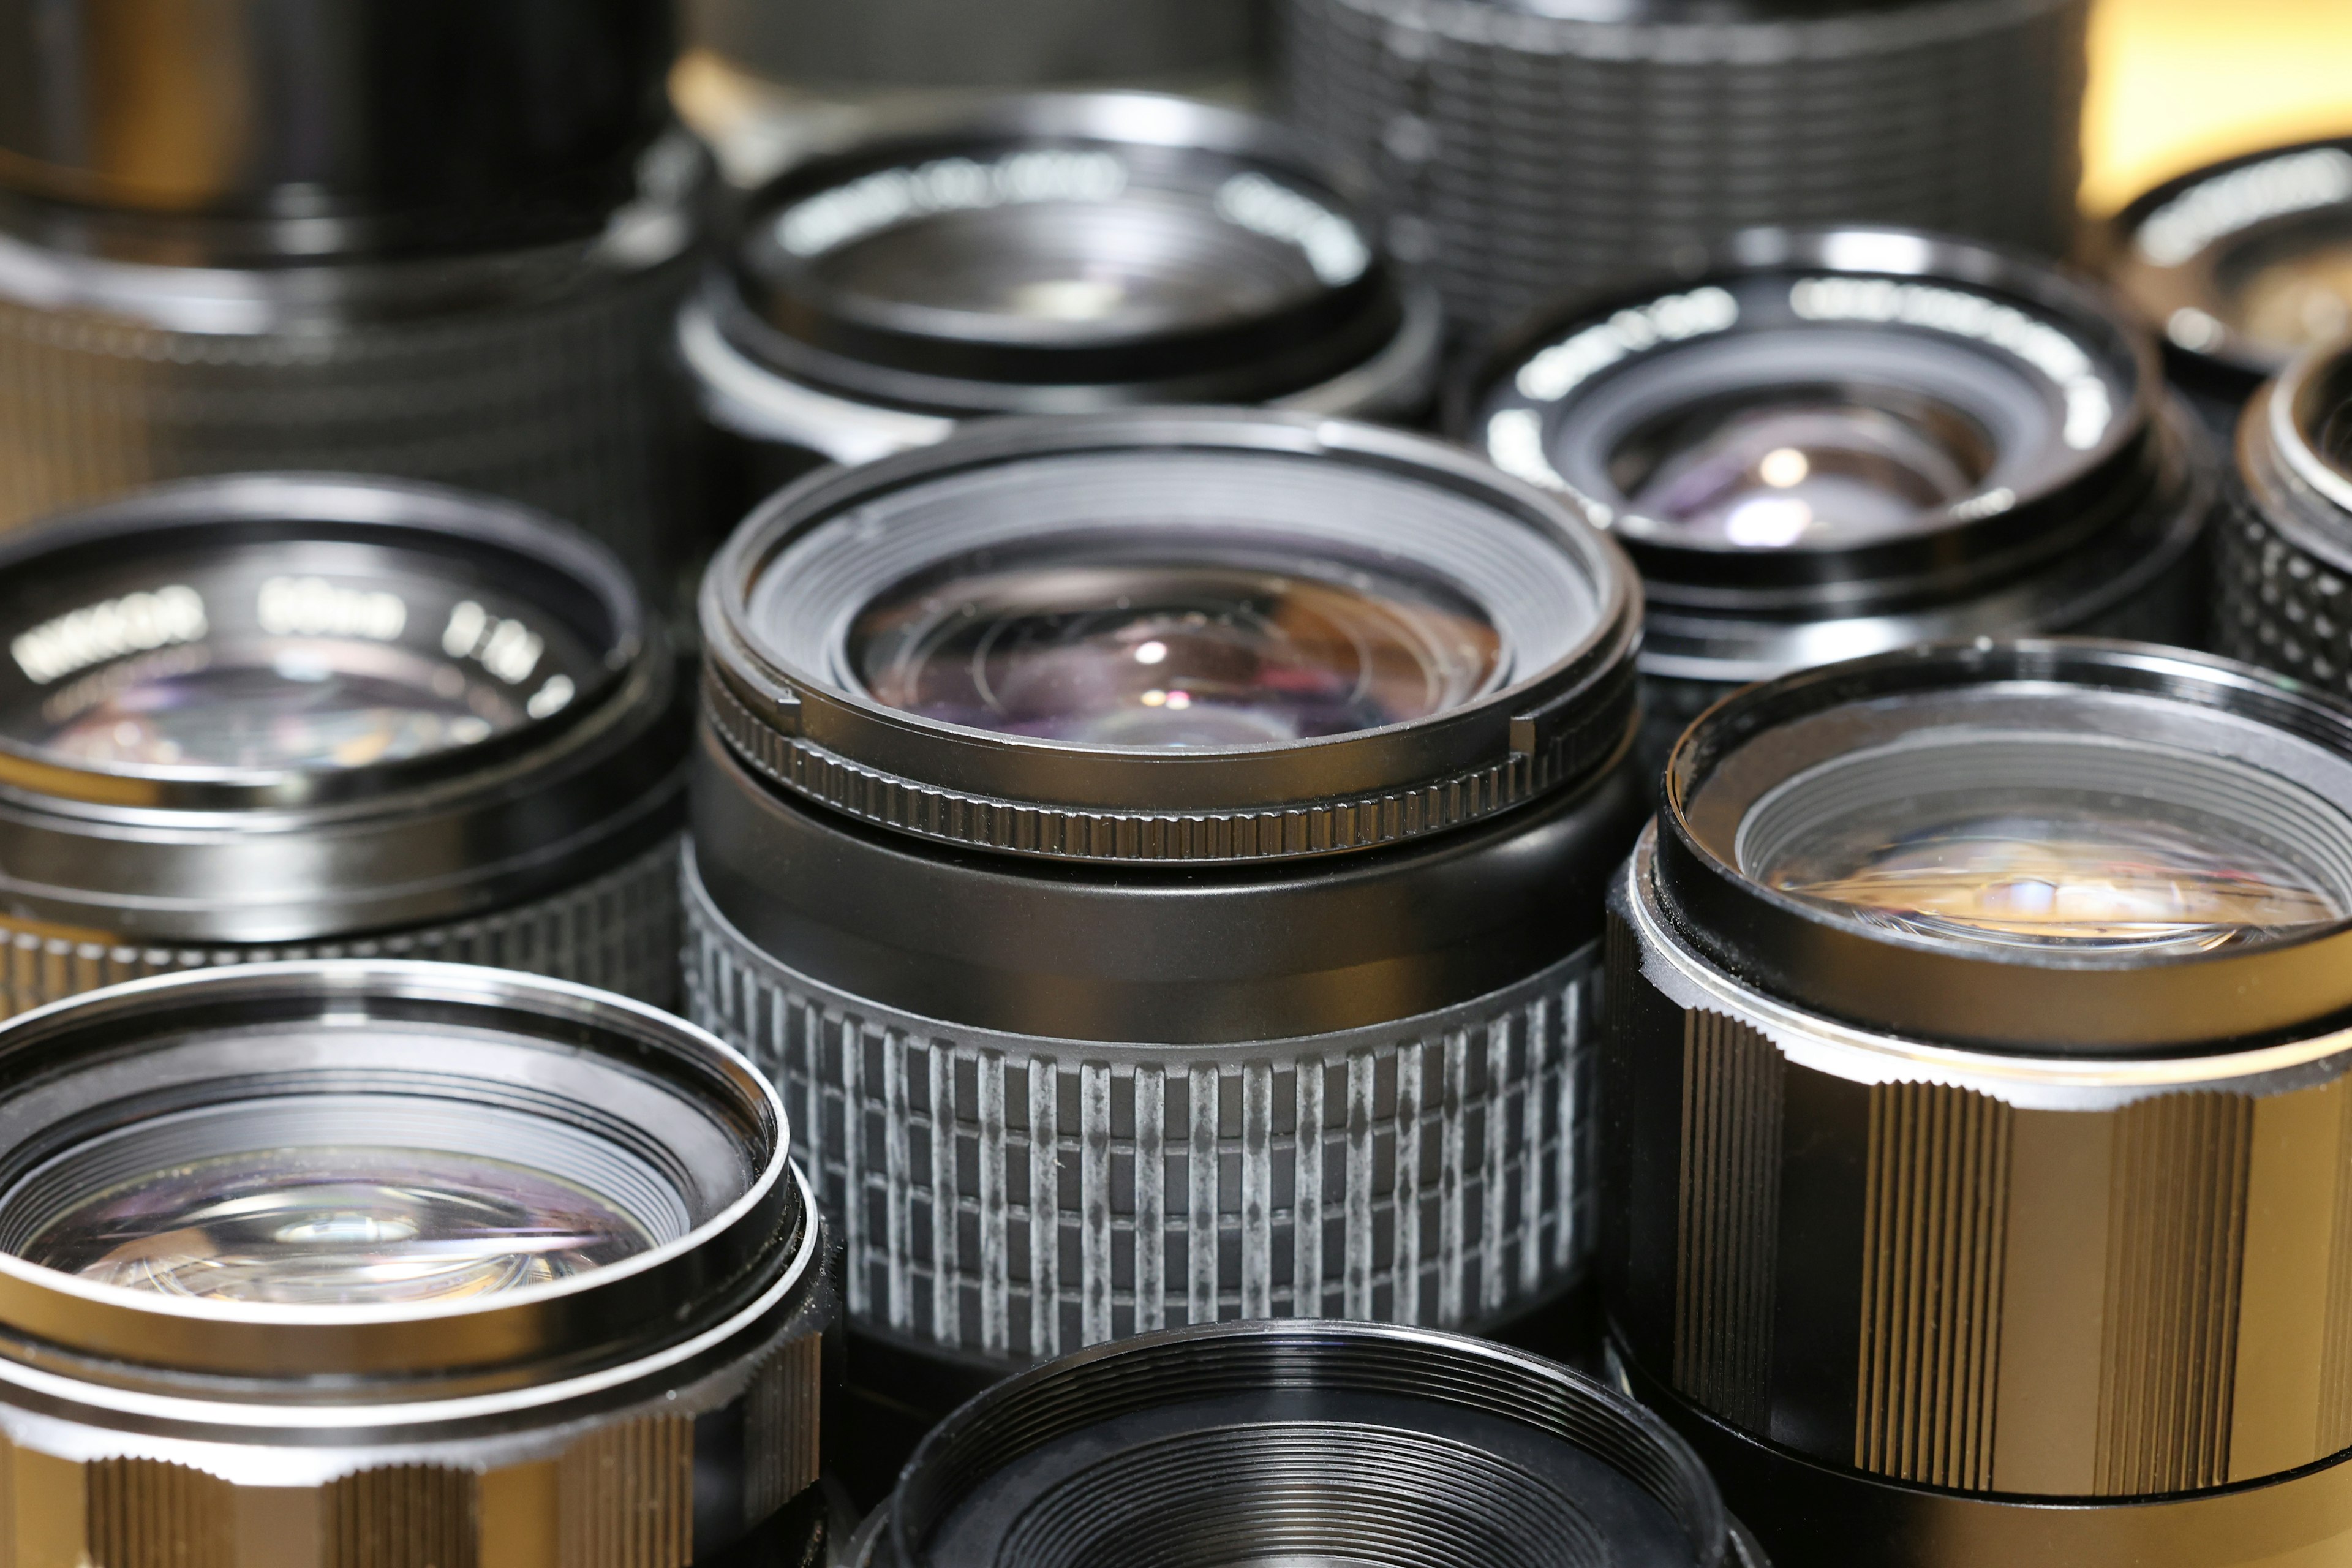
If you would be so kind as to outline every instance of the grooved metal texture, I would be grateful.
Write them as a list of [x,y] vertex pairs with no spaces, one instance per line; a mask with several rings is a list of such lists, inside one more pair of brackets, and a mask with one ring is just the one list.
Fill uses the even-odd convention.
[[537,900],[458,922],[363,937],[314,942],[204,948],[139,946],[0,915],[0,1018],[99,987],[157,974],[228,964],[311,958],[373,957],[451,962],[517,970],[571,980],[658,1005],[668,1005],[677,994],[678,839],[671,837],[602,876]]
[[650,1417],[602,1430],[575,1445],[561,1462],[559,1485],[566,1499],[577,1500],[562,1512],[559,1561],[566,1568],[646,1568],[689,1563],[692,1554],[693,1426],[686,1417]]
[[408,1466],[360,1473],[326,1488],[326,1532],[336,1568],[477,1568],[479,1562],[475,1515],[475,1477],[464,1472],[436,1467]]
[[2341,694],[2352,693],[2352,599],[2345,575],[2292,543],[2267,522],[2235,484],[2231,505],[2217,521],[2219,587],[2214,629],[2215,647],[2224,654],[2308,680]]
[[1756,1426],[1768,1423],[1774,1278],[1776,1268],[1782,1105],[1780,1057],[1767,1039],[1727,1016],[1695,1010],[1685,1016],[1677,1268],[1673,1380],[1678,1391],[1731,1420]]
[[1862,1283],[1863,1311],[1854,1463],[1874,1473],[1964,1489],[1991,1489],[1999,1329],[2008,1196],[2010,1112],[2001,1103],[1965,1090],[1929,1085],[1878,1085],[1870,1091],[1870,1140]]
[[2101,1495],[2147,1495],[2222,1484],[2231,1479],[2229,1452],[2253,1101],[2239,1096],[2182,1095],[2136,1105],[2117,1114],[2107,1296],[2110,1307],[2102,1372],[2103,1405],[2097,1469]]
[[1280,81],[1288,113],[1310,134],[1374,176],[1391,210],[1391,245],[1408,260],[1425,260],[1460,327],[1495,328],[1554,298],[1645,272],[1745,226],[1861,220],[1909,225],[2017,243],[2054,255],[2066,247],[2080,172],[2079,133],[2089,0],[1925,0],[1814,17],[1734,23],[1650,24],[1553,18],[1495,0],[1281,0]]
[[952,1349],[1011,1360],[1040,1358],[1139,1331],[1222,1319],[1319,1315],[1473,1328],[1531,1305],[1572,1280],[1589,1248],[1587,1111],[1594,1017],[1601,989],[1598,945],[1466,1007],[1339,1036],[1217,1048],[1123,1047],[997,1035],[906,1016],[836,993],[776,963],[728,926],[689,873],[686,882],[688,1016],[748,1054],[779,1083],[819,1200],[844,1235],[848,1308],[861,1324]]
[[950,791],[871,769],[797,736],[784,735],[755,716],[714,669],[703,679],[704,710],[733,752],[754,771],[805,797],[862,820],[937,841],[1075,859],[1146,861],[1225,861],[1256,859],[1377,847],[1460,826],[1526,803],[1615,748],[1626,713],[1618,701],[1593,702],[1585,717],[1531,757],[1516,752],[1493,765],[1405,791],[1270,812],[1201,813],[1097,812],[1039,806]]
[[0,297],[0,528],[155,481],[248,470],[352,471],[438,481],[528,502],[594,532],[659,590],[682,523],[691,424],[668,357],[672,320],[697,267],[690,254],[646,269],[597,275],[544,299],[369,323],[253,332],[190,332],[78,309],[47,309]]
[[[2352,1202],[2341,1202],[2336,1207],[2328,1238],[2327,1300],[2338,1308],[2325,1327],[2318,1392],[2318,1441],[2323,1453],[2352,1449]],[[2352,1118],[2346,1119],[2333,1160],[2338,1192],[2352,1190]]]

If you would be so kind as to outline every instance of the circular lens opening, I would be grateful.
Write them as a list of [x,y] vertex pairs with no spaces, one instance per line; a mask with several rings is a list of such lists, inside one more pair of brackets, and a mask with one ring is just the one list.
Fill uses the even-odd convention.
[[1217,548],[1201,540],[1132,538],[1118,542],[1070,541],[1012,556],[968,556],[883,592],[859,611],[847,637],[846,655],[858,682],[880,703],[937,721],[1011,734],[1092,744],[1168,749],[1284,743],[1365,731],[1450,711],[1490,689],[1504,662],[1499,631],[1469,600],[1436,579],[1375,563],[1279,554],[1262,539]]
[[2352,335],[2352,230],[2335,232],[2303,230],[2278,246],[2263,247],[2248,258],[2226,265],[2222,284],[2223,315],[2232,328],[2249,342],[2282,358]]
[[611,673],[593,635],[458,558],[385,546],[300,540],[150,560],[128,568],[79,558],[16,566],[17,591],[0,601],[0,627],[9,657],[0,667],[0,737],[58,763],[102,771],[172,773],[349,771],[461,751],[560,715]]
[[1759,800],[1738,827],[1737,862],[1748,877],[1871,926],[1942,940],[2072,949],[2201,951],[2279,939],[2352,916],[2352,822],[2301,786],[2239,762],[2145,745],[2045,735],[2010,738],[1972,734],[1927,739],[1842,756],[1788,780]]
[[1610,479],[1638,512],[1675,542],[1753,549],[1851,544],[1903,531],[1916,520],[1973,496],[1994,465],[1995,443],[1985,427],[1950,404],[1893,389],[1811,385],[1752,391],[1686,404],[1639,424],[1618,441],[1607,458]]

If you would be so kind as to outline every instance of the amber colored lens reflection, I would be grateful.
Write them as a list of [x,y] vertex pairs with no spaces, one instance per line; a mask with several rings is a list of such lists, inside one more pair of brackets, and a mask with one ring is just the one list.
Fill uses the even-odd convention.
[[209,1158],[156,1172],[89,1198],[46,1226],[21,1252],[28,1261],[108,1284],[179,1297],[299,1305],[420,1303],[484,1296],[566,1278],[629,1257],[653,1244],[638,1222],[596,1195],[549,1175],[485,1156],[401,1149],[280,1149]]
[[2251,272],[2231,292],[2231,323],[2250,341],[2280,355],[2290,355],[2352,335],[2352,234],[2303,248],[2270,261]]
[[1771,888],[1862,913],[1874,922],[1929,934],[2042,943],[2123,946],[2154,943],[2217,946],[2344,918],[2347,911],[2306,868],[2217,822],[2120,808],[2113,798],[2053,790],[1992,811],[1958,800],[1906,803],[1899,810],[1879,807],[1821,826],[1782,847],[1757,874]]

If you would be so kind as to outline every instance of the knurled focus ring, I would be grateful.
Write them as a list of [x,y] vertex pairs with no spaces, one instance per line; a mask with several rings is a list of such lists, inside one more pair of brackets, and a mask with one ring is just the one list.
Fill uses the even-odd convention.
[[2341,694],[2352,694],[2352,592],[2346,574],[2321,562],[2288,540],[2268,522],[2234,481],[2231,501],[2220,524],[2219,595],[2215,630],[2217,651],[2315,683]]
[[706,664],[702,710],[735,754],[762,777],[845,815],[933,841],[1068,859],[1212,862],[1266,859],[1378,847],[1464,826],[1517,806],[1588,772],[1617,751],[1632,721],[1636,688],[1630,660],[1603,677],[1600,689],[1573,700],[1574,716],[1554,731],[1533,725],[1533,754],[1517,749],[1493,765],[1407,789],[1254,812],[1097,812],[996,799],[940,788],[864,766],[797,735],[785,734],[753,713],[716,668]]
[[703,892],[688,855],[685,879],[689,1016],[746,1053],[778,1082],[823,1206],[842,1232],[850,1316],[863,1324],[958,1352],[1013,1360],[1043,1357],[1134,1332],[1236,1316],[1328,1316],[1476,1329],[1542,1301],[1579,1275],[1588,1249],[1587,1121],[1600,979],[1597,944],[1470,1005],[1345,1035],[1223,1048],[1121,1047],[1007,1036],[913,1017],[832,991],[777,963],[734,931]]
[[673,836],[614,871],[551,895],[460,921],[363,937],[278,945],[157,946],[111,942],[0,914],[0,1018],[108,984],[192,969],[293,959],[382,958],[448,962],[518,970],[575,982],[666,1006],[676,999],[679,928],[677,897],[679,841]]

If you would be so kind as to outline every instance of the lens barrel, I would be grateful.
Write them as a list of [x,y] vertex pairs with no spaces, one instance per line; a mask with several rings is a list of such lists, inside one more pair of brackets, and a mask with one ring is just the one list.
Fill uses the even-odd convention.
[[961,1409],[928,1438],[848,1557],[856,1568],[952,1568],[1000,1561],[1055,1568],[1116,1560],[1164,1568],[1274,1560],[1557,1568],[1606,1563],[1653,1568],[1766,1568],[1693,1455],[1656,1417],[1611,1390],[1538,1357],[1450,1334],[1357,1324],[1248,1322],[1179,1330],[1076,1353],[995,1387]]
[[688,719],[666,637],[613,554],[578,532],[512,504],[393,481],[319,475],[188,480],[0,537],[0,1016],[121,979],[205,964],[345,954],[460,960],[553,974],[659,1002],[674,995],[677,936],[675,874]]
[[1748,689],[1702,718],[1674,753],[1661,814],[1612,895],[1601,1257],[1610,1313],[1632,1384],[1690,1436],[1766,1547],[1783,1563],[2282,1564],[2331,1561],[2352,1544],[2352,1345],[2345,1020],[2352,1007],[2352,713],[2249,666],[2143,645],[2061,640],[1932,647],[1813,670]]
[[2230,516],[2221,530],[2215,641],[2222,651],[2342,692],[2352,690],[2352,636],[2348,636],[2341,600],[2352,568],[2352,352],[2336,348],[2307,355],[2252,397],[2241,426]]
[[1391,245],[1434,276],[1458,329],[1484,332],[1570,291],[1622,284],[1747,226],[1855,222],[1908,224],[2063,253],[2074,226],[2088,6],[2084,0],[1941,0],[1791,5],[1737,0],[1283,0],[1278,71],[1288,114],[1311,136],[1373,173],[1392,214]]
[[728,255],[680,317],[679,349],[695,376],[702,408],[740,468],[730,523],[778,486],[824,460],[859,462],[941,438],[961,418],[1180,403],[1265,404],[1323,414],[1401,418],[1422,411],[1433,396],[1442,321],[1434,294],[1402,282],[1360,206],[1278,127],[1245,114],[1167,96],[1107,93],[1034,96],[901,118],[793,168],[750,198]]
[[2152,352],[2102,298],[2043,265],[1966,242],[1895,229],[1746,233],[1694,277],[1585,306],[1530,326],[1458,387],[1450,426],[1506,471],[1557,493],[1626,545],[1647,584],[1645,753],[1659,766],[1684,725],[1737,685],[1809,666],[1942,638],[2069,631],[2190,643],[2203,629],[2200,542],[2216,491],[2208,442],[2165,393]]
[[685,1564],[709,1562],[760,1528],[804,1537],[814,1527],[824,1334],[837,1309],[822,1224],[793,1165],[783,1110],[764,1079],[707,1036],[650,1008],[567,984],[455,965],[339,962],[271,964],[135,982],[18,1017],[0,1032],[0,1096],[9,1129],[0,1157],[0,1436],[6,1442],[14,1548],[25,1562],[345,1563],[355,1552],[430,1563]]
[[2352,137],[2268,150],[2207,166],[2169,181],[2132,202],[2109,226],[2107,270],[2116,286],[2163,334],[2168,373],[2224,440],[2233,437],[2244,405],[2261,383],[2284,372],[2295,355],[2352,333]]
[[667,591],[693,432],[668,356],[671,321],[694,274],[709,159],[668,121],[663,82],[674,44],[668,7],[639,0],[413,5],[388,0],[333,0],[314,8],[233,0],[196,14],[171,5],[7,2],[0,9],[0,526],[161,479],[247,470],[331,468],[439,480],[517,499],[579,521]]
[[705,580],[707,671],[688,886],[691,1012],[775,1075],[805,1134],[807,1164],[845,1235],[851,1309],[859,1328],[984,1369],[1168,1325],[1282,1314],[1486,1324],[1538,1303],[1577,1276],[1585,1249],[1583,1117],[1601,881],[1638,825],[1640,787],[1628,764],[1639,595],[1623,556],[1544,499],[1446,446],[1374,427],[1262,412],[1173,411],[978,426],[932,448],[803,481],[746,521]]

